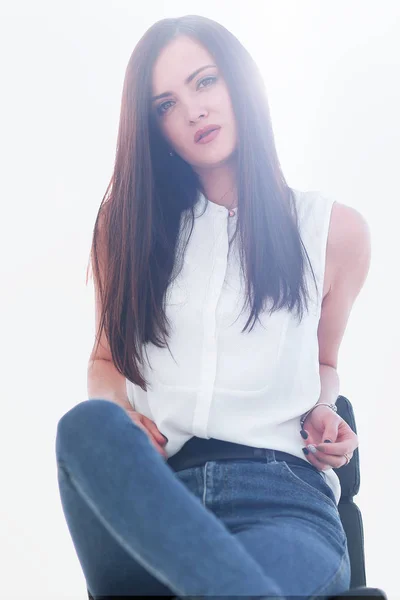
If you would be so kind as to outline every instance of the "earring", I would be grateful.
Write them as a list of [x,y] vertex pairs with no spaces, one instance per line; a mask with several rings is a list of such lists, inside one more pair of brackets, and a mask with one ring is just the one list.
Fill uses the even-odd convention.
[[175,155],[174,154],[171,150],[169,153],[169,154],[171,157]]

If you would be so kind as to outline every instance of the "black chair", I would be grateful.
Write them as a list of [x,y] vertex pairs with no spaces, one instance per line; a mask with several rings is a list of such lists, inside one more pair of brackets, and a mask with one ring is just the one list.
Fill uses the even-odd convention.
[[[366,579],[364,545],[364,536],[362,516],[360,510],[352,498],[359,493],[360,479],[359,449],[357,447],[349,464],[335,471],[340,479],[341,487],[341,496],[338,506],[340,516],[347,538],[351,568],[351,577],[350,590],[334,596],[330,596],[328,600],[337,600],[344,597],[350,598],[355,596],[359,600],[364,597],[373,597],[387,600],[386,594],[379,588],[366,587]],[[351,403],[346,397],[339,395],[336,404],[338,413],[346,422],[357,435],[353,409]],[[166,598],[180,598],[176,596],[166,596]],[[88,593],[89,600],[94,600],[92,596]],[[129,600],[129,596],[124,599]]]

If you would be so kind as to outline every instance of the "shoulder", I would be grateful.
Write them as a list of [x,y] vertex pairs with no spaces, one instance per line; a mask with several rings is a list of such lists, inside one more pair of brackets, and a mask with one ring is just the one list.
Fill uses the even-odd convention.
[[293,189],[301,217],[305,221],[311,214],[314,225],[311,229],[315,233],[319,228],[326,212],[329,208],[330,216],[326,244],[326,261],[324,291],[324,297],[331,288],[335,279],[339,278],[343,283],[347,278],[352,279],[356,287],[364,281],[370,265],[371,247],[371,233],[368,223],[365,218],[357,209],[334,200],[319,190],[311,190],[304,192]]
[[327,250],[332,262],[333,277],[355,277],[355,285],[366,277],[370,265],[371,249],[371,233],[368,223],[365,218],[357,209],[338,202],[333,202],[327,245]]

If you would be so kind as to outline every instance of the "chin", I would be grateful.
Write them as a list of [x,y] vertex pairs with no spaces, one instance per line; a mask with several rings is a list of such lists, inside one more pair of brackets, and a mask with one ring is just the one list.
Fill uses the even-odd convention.
[[232,160],[235,153],[236,148],[234,146],[233,148],[219,149],[213,152],[211,151],[203,156],[203,163],[210,164],[222,164]]

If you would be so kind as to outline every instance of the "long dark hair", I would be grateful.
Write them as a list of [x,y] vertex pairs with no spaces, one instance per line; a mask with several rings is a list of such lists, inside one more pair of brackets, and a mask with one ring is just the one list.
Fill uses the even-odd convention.
[[235,152],[238,199],[237,235],[240,241],[239,248],[241,269],[246,281],[246,306],[252,306],[243,334],[253,318],[252,329],[267,299],[273,300],[271,313],[281,308],[292,310],[297,305],[297,314],[302,320],[304,303],[308,309],[308,292],[304,272],[306,255],[312,271],[311,263],[299,233],[297,213],[292,189],[287,185],[278,159],[264,84],[255,62],[237,38],[219,23],[202,16],[189,15],[160,20],[149,28],[135,47],[127,66],[123,88],[115,162],[112,176],[99,209],[94,228],[91,254],[102,307],[96,350],[104,327],[114,363],[119,372],[146,391],[148,383],[139,371],[139,364],[143,364],[143,346],[149,342],[161,348],[168,346],[169,323],[165,313],[165,292],[173,278],[174,266],[183,257],[178,253],[181,216],[189,214],[194,224],[194,205],[198,200],[201,183],[193,168],[178,156],[170,157],[168,146],[158,129],[151,110],[152,68],[162,48],[180,34],[189,36],[201,43],[213,57],[227,84],[237,124],[238,145]]

